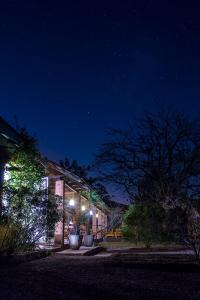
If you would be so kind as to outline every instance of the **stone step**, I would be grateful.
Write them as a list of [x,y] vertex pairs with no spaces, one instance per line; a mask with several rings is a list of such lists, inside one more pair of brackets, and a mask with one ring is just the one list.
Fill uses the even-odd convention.
[[93,247],[87,247],[81,246],[80,249],[76,250],[68,249],[61,251],[55,253],[59,255],[76,256],[91,256],[96,255],[96,254],[101,252],[101,251],[105,250],[104,248],[99,246]]

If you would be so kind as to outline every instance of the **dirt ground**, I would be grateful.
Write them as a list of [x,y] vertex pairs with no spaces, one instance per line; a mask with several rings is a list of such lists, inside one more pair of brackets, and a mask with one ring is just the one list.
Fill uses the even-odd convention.
[[174,265],[169,268],[165,265],[161,266],[137,265],[133,262],[123,262],[123,260],[118,261],[117,258],[85,257],[68,257],[60,255],[53,256],[13,266],[5,264],[0,267],[0,299],[15,299],[24,300],[41,299],[56,300],[65,299],[69,300],[80,299],[107,299],[111,300],[126,299],[177,299],[188,299],[200,299],[200,275],[198,269],[192,268],[186,269],[178,267]]

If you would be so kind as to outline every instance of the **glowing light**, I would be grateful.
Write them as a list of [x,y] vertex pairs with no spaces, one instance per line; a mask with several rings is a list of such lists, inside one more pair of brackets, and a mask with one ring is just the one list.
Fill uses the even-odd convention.
[[70,229],[73,228],[73,222],[71,220],[69,223],[69,227]]
[[92,217],[93,214],[93,211],[91,210],[90,209],[89,213]]
[[96,213],[96,218],[98,218],[98,213]]
[[10,179],[10,174],[8,170],[9,165],[7,164],[6,164],[4,172],[4,180],[7,181]]
[[69,205],[73,207],[74,205],[75,207],[75,203],[74,199],[70,199],[69,201]]
[[81,210],[83,211],[87,210],[86,209],[85,205],[82,205]]

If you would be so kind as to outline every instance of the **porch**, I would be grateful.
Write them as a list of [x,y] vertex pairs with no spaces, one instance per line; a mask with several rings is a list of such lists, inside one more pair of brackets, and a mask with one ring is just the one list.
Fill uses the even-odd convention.
[[60,207],[58,207],[62,215],[61,220],[56,224],[55,228],[55,232],[52,233],[52,238],[55,244],[61,244],[64,248],[64,246],[69,244],[68,236],[71,232],[75,230],[75,227],[79,222],[80,226],[80,235],[84,236],[88,232],[92,234],[96,240],[102,239],[105,236],[107,227],[107,216],[105,212],[99,207],[95,205],[85,197],[83,191],[89,192],[90,190],[89,186],[81,179],[77,176],[65,170],[58,165],[52,162],[48,162],[48,170],[49,194],[56,195],[62,199]]

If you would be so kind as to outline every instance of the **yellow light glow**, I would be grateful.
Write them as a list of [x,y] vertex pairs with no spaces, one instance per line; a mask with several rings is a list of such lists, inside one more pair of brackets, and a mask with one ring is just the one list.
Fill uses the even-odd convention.
[[96,215],[96,218],[98,218],[98,212]]
[[86,209],[85,205],[82,205],[81,210],[83,211],[87,210]]

